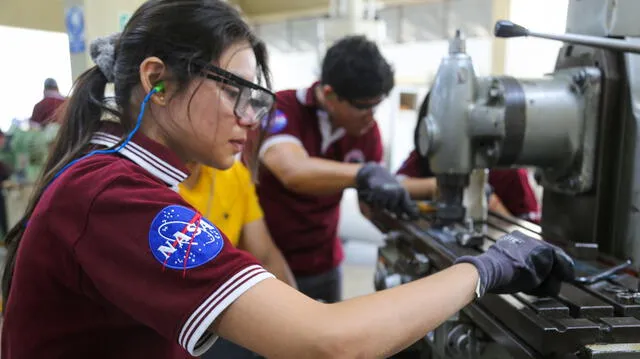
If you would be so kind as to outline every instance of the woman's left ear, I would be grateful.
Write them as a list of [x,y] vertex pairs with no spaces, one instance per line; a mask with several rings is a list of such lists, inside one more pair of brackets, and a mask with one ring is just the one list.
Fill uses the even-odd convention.
[[156,57],[148,57],[140,64],[140,81],[145,93],[149,93],[154,89],[157,91],[150,97],[154,104],[164,106],[167,104],[166,96],[167,90],[167,84],[164,80],[166,68],[162,60]]

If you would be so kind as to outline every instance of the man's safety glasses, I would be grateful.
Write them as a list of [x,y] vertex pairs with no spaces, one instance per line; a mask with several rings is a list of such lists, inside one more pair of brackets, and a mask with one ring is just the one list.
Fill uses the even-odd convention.
[[353,100],[345,98],[340,98],[342,99],[348,103],[352,108],[360,112],[366,112],[371,111],[375,112],[378,107],[382,102],[384,99],[384,97],[380,97],[377,101],[373,102],[367,101],[362,101]]
[[245,121],[248,125],[253,126],[263,123],[265,118],[269,115],[275,104],[275,94],[266,88],[244,79],[230,72],[210,64],[200,64],[199,69],[201,74],[207,78],[225,84],[232,88],[224,88],[223,91],[233,100],[235,100],[234,110],[234,114]]

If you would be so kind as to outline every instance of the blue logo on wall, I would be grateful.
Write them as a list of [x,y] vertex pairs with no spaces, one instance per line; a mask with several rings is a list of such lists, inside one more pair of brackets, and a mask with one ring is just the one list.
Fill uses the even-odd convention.
[[270,133],[276,133],[282,131],[287,125],[287,119],[285,113],[280,110],[276,110],[273,120],[271,122],[269,130]]
[[207,220],[191,209],[176,205],[171,205],[161,210],[152,222],[149,234],[149,244],[154,257],[166,267],[179,270],[192,268],[200,266],[214,259],[222,250],[224,243],[223,237],[219,230]]
[[84,12],[82,7],[76,5],[67,9],[65,16],[65,23],[69,39],[70,53],[81,53],[85,51],[85,33]]

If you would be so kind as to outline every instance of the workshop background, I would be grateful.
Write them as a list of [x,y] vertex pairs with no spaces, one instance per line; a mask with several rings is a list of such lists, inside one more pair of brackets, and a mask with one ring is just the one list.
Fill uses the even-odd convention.
[[[396,69],[396,86],[377,114],[383,137],[386,165],[394,172],[412,148],[417,106],[426,92],[442,58],[447,53],[447,39],[459,28],[467,38],[467,51],[473,59],[478,76],[506,74],[517,77],[536,77],[553,70],[560,42],[531,39],[494,39],[492,35],[493,25],[497,19],[508,19],[534,29],[558,33],[565,31],[568,0],[261,0],[229,0],[238,6],[269,47],[275,90],[309,86],[319,74],[319,63],[325,50],[336,38],[353,33],[365,34],[378,42],[383,53]],[[26,127],[34,104],[42,98],[42,85],[45,78],[55,78],[63,95],[67,94],[75,77],[93,64],[88,55],[88,45],[94,38],[121,30],[130,15],[143,1],[135,0],[0,0],[0,70],[0,130],[10,133]],[[345,267],[345,296],[350,297],[373,291],[373,275],[376,258],[376,250],[382,239],[381,233],[358,213],[355,192],[347,191],[344,197],[340,233],[346,242],[347,259]],[[31,188],[30,175],[5,181],[4,188],[10,227],[23,210]],[[41,142],[27,143],[22,151],[37,152],[36,146]]]

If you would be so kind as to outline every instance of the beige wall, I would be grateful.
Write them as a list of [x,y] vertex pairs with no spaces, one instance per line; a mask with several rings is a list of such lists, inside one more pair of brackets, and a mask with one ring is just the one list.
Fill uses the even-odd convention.
[[65,32],[64,17],[64,0],[0,0],[0,25],[27,28],[61,32]]
[[[86,32],[87,47],[95,38],[108,35],[119,30],[119,24],[118,20],[121,13],[133,13],[145,0],[111,0],[107,1],[85,0],[85,20],[87,25]],[[94,66],[87,51],[86,57],[87,61],[87,67]]]

